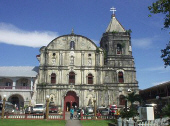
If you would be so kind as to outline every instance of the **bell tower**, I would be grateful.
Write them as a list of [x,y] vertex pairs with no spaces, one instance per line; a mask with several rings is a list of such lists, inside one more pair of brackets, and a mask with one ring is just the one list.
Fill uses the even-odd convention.
[[[116,65],[115,62],[116,59],[122,62],[122,66],[123,64],[122,57],[125,61],[126,57],[128,60],[130,57],[131,61],[133,59],[132,55],[131,40],[130,34],[130,30],[126,31],[116,18],[114,13],[111,17],[111,20],[107,28],[105,34],[104,32],[100,42],[100,47],[102,47],[105,51],[105,64],[108,65],[113,65],[119,67],[119,65]],[[121,66],[121,63],[120,64]]]
[[[105,32],[105,34],[104,32],[100,41],[100,47],[104,49],[104,55],[105,63],[104,67],[105,71],[105,76],[109,78],[110,76],[110,79],[104,79],[104,84],[114,85],[118,87],[118,88],[123,87],[126,93],[127,89],[138,90],[138,83],[136,79],[136,72],[134,64],[134,59],[132,55],[131,39],[131,35],[130,34],[131,30],[125,30],[124,28],[116,18],[115,14],[113,13],[111,17],[111,20]],[[111,8],[111,11],[115,12],[115,9]]]

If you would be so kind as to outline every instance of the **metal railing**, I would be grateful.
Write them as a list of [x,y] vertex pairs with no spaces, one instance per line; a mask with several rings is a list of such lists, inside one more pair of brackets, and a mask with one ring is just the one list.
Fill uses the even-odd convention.
[[[45,119],[45,114],[41,113],[43,114],[6,114],[4,117],[4,119],[21,119],[36,120],[41,120]],[[64,120],[65,119],[65,115],[64,114],[60,114],[54,113],[56,114],[49,114],[48,117],[49,120]]]
[[23,89],[30,90],[31,88],[31,86],[4,86],[0,86],[0,89],[13,89],[13,87],[15,87],[15,89]]

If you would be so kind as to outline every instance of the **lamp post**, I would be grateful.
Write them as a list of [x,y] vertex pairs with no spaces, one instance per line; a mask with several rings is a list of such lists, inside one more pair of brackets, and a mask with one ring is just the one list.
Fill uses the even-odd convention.
[[49,111],[49,95],[47,95],[46,98],[46,118],[44,119],[48,119]]
[[96,100],[93,100],[94,104],[94,119],[96,119]]
[[4,119],[5,107],[6,95],[4,95],[3,102],[2,110],[2,114],[1,119]]
[[162,107],[162,103],[161,98],[160,96],[156,96],[157,102],[157,112],[158,116],[161,116],[162,112],[162,109],[161,111]]

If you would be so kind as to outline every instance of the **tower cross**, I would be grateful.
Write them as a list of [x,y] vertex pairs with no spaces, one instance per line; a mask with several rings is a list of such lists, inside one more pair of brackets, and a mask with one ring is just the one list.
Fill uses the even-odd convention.
[[110,11],[114,12],[112,13],[114,14],[116,10],[117,9],[113,7],[109,9],[111,10]]

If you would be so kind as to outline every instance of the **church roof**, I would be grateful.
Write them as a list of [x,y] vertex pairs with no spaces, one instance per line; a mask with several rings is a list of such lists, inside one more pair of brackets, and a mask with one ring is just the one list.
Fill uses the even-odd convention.
[[115,32],[113,31],[118,32],[126,32],[126,31],[116,18],[114,14],[113,14],[110,22],[106,30],[106,32]]
[[38,73],[39,67],[33,66],[2,66],[4,67],[0,67],[0,77],[36,77],[36,76]]

